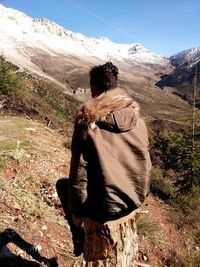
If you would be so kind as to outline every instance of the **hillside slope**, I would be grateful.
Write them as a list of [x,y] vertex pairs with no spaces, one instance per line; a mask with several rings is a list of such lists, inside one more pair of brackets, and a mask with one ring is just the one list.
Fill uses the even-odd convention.
[[[71,88],[71,93],[65,91],[65,89],[57,84],[41,78],[35,75],[17,70],[15,66],[8,62],[2,57],[0,57],[0,95],[1,111],[5,113],[23,115],[28,116],[34,119],[40,119],[55,128],[59,128],[66,131],[66,125],[70,124],[76,109],[80,102],[90,98],[89,79],[88,70],[84,69],[81,71],[79,67],[65,75]],[[119,77],[119,87],[127,91],[141,106],[141,115],[149,121],[160,120],[173,121],[185,123],[191,115],[192,109],[187,103],[176,96],[161,90],[153,85],[156,80],[156,76],[152,74],[150,75],[142,72],[140,68],[133,71],[131,67],[119,65],[120,76]],[[79,85],[88,88],[81,91]],[[57,75],[60,75],[58,70]],[[76,87],[80,89],[75,90]]]
[[[60,266],[70,266],[77,261],[73,256],[72,251],[72,244],[69,229],[63,217],[55,190],[55,185],[58,178],[68,175],[68,170],[70,158],[69,150],[65,148],[65,143],[68,139],[64,138],[55,131],[53,131],[41,124],[28,119],[8,116],[0,116],[0,122],[1,126],[0,131],[0,189],[1,193],[0,210],[1,218],[0,227],[1,231],[8,228],[12,228],[24,239],[35,246],[40,245],[42,255],[50,258],[56,256]],[[30,259],[22,250],[9,243],[9,248],[14,254],[21,255],[23,258]]]
[[[70,157],[70,152],[66,147],[70,139],[69,135],[64,137],[54,130],[48,128],[42,124],[30,119],[8,116],[0,116],[0,123],[2,127],[0,129],[0,198],[0,212],[1,216],[0,227],[1,232],[9,228],[13,229],[25,240],[34,246],[41,247],[40,254],[48,259],[53,257],[57,257],[57,262],[60,267],[79,266],[82,258],[73,258],[71,237],[69,228],[64,218],[58,197],[55,191],[55,185],[57,180],[61,177],[68,176]],[[137,261],[152,264],[151,266],[176,266],[172,264],[178,259],[184,256],[189,248],[185,243],[185,238],[183,234],[179,232],[176,226],[173,222],[169,206],[165,203],[150,195],[145,204],[143,209],[150,212],[143,215],[138,226],[140,235],[140,253]],[[20,267],[27,266],[32,266],[34,260],[26,253],[13,244],[9,244],[8,247],[13,254],[20,255],[22,259]],[[29,265],[25,265],[25,259],[29,261]]]

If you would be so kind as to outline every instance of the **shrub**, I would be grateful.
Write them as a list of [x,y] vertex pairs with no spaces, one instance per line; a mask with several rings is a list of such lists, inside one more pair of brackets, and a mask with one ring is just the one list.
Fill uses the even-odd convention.
[[170,170],[167,172],[162,172],[164,171],[160,168],[158,167],[154,167],[152,168],[151,179],[151,192],[158,196],[162,199],[166,200],[170,200],[172,198],[176,196],[177,189],[175,185],[174,184],[174,172]]
[[14,71],[16,70],[16,67],[10,63],[6,61],[4,57],[2,56],[0,56],[0,95],[3,95],[8,96],[19,87],[20,82],[18,77]]
[[151,136],[150,140],[151,144],[151,153],[152,157],[153,165],[161,168],[163,173],[169,172],[171,170],[175,172],[177,181],[183,181],[179,185],[185,190],[191,190],[193,186],[200,186],[200,140],[198,132],[199,130],[198,128],[194,137],[192,134],[184,132],[180,133],[169,131],[163,131],[159,132],[155,135]]

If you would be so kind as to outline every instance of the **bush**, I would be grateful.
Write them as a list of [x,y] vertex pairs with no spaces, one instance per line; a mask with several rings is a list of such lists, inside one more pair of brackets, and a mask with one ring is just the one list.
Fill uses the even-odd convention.
[[158,196],[162,199],[165,200],[169,200],[174,197],[176,196],[177,190],[176,186],[174,185],[175,175],[173,171],[171,170],[163,172],[164,171],[160,168],[158,167],[154,167],[152,168],[151,177],[151,192]]
[[162,172],[164,173],[172,171],[176,174],[175,180],[180,181],[179,185],[186,191],[191,190],[193,186],[200,186],[200,142],[199,133],[200,129],[196,129],[195,137],[188,132],[184,132],[180,133],[169,131],[163,131],[159,132],[155,135],[152,135],[150,139],[152,160],[154,166],[161,168]]

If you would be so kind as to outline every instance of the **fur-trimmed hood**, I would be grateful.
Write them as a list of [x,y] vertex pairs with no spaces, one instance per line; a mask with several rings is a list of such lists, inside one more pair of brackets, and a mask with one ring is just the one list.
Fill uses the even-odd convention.
[[103,124],[110,128],[120,131],[126,131],[132,129],[136,124],[139,117],[139,104],[133,100],[133,98],[128,95],[124,90],[116,88],[118,89],[113,89],[103,93],[95,98],[93,98],[81,106],[78,110],[75,119],[77,124],[82,125],[89,127],[93,129],[95,128],[97,123]]

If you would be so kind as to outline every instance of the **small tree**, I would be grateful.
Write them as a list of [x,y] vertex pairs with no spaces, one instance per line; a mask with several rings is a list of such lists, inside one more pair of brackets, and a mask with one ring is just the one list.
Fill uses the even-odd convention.
[[14,67],[8,62],[7,62],[3,56],[0,56],[0,95],[8,96],[19,87],[19,81],[16,74],[14,72]]

